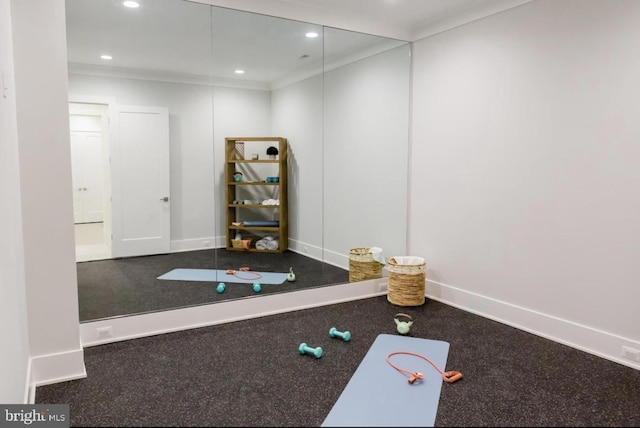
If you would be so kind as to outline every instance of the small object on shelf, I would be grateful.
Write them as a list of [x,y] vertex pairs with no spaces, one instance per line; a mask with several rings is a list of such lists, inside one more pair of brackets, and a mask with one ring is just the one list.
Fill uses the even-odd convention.
[[242,172],[235,172],[233,175],[234,181],[239,182],[241,181],[243,176]]
[[269,157],[269,159],[276,159],[276,157],[278,154],[279,153],[277,148],[273,146],[269,146],[271,147],[268,147],[266,153]]
[[257,154],[252,154],[252,155],[251,159],[254,160],[259,160],[259,155]]
[[234,156],[235,154],[235,159],[240,160],[244,160],[244,142],[239,141],[235,143],[235,149]]
[[248,250],[251,246],[252,240],[251,238],[247,239],[232,239],[232,248]]
[[291,267],[289,272],[287,276],[287,281],[291,282],[295,281],[296,277],[293,271],[293,268]]

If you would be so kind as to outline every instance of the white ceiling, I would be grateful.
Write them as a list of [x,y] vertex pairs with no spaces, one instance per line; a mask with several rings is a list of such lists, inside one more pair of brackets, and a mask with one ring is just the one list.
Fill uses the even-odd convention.
[[[295,79],[319,73],[328,66],[374,53],[415,39],[416,35],[437,32],[532,0],[190,0],[138,0],[142,6],[137,9],[122,8],[122,0],[66,0],[66,10],[69,68],[71,72],[146,78],[152,73],[158,80],[185,81],[196,83],[211,82],[264,89],[276,87]],[[312,41],[301,36],[311,29],[322,36]],[[106,62],[100,59],[102,53],[112,54],[114,60]],[[246,69],[245,76],[234,75],[235,68]]]
[[324,25],[409,41],[413,41],[426,36],[527,3],[533,0],[194,0],[198,2],[293,19]]

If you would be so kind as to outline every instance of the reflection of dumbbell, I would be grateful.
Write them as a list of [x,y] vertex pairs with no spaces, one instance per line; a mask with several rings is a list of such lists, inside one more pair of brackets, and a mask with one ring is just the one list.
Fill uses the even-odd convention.
[[253,291],[256,293],[260,293],[261,289],[261,287],[260,283],[256,282],[254,282],[253,285]]
[[220,294],[224,292],[225,290],[225,283],[219,283],[216,289],[216,291]]
[[301,355],[307,353],[311,354],[315,356],[315,358],[319,358],[322,356],[322,352],[323,352],[321,347],[312,348],[306,345],[308,344],[305,343],[301,343],[299,347],[299,351]]
[[351,336],[351,334],[349,331],[343,332],[338,331],[335,327],[332,327],[329,332],[330,336],[330,337],[335,338],[333,337],[338,337],[342,338],[342,340],[346,342],[350,340]]

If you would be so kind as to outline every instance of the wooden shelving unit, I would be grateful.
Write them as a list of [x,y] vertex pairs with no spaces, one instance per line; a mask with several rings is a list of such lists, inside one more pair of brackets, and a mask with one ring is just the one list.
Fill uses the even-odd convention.
[[[288,211],[287,190],[288,142],[286,138],[278,137],[226,137],[225,144],[226,220],[226,249],[230,251],[259,252],[281,253],[288,249]],[[256,242],[268,236],[277,239],[278,243],[277,249],[256,249]],[[270,217],[266,222],[274,222],[274,225],[244,225],[245,221],[262,222],[251,218]],[[265,152],[269,147],[277,147],[278,153],[273,160]],[[277,204],[263,204],[264,201],[275,200],[274,194],[278,194]],[[240,241],[248,239],[252,240],[248,248],[242,246]],[[236,173],[241,173],[243,178],[237,182],[234,177]],[[271,177],[278,177],[278,182],[265,181]],[[237,234],[241,234],[241,240],[236,240]],[[258,159],[252,158],[258,155]]]

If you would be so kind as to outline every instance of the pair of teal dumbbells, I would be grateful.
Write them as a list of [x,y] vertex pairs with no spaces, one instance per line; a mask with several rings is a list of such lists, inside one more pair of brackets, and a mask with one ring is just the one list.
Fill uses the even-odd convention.
[[[310,347],[305,343],[301,343],[298,349],[301,355],[308,354],[312,355],[316,358],[321,358],[323,351],[321,347],[316,347],[314,348]],[[351,337],[351,333],[348,331],[343,332],[339,331],[334,327],[332,327],[329,332],[330,337],[334,338],[337,337],[341,339],[346,342],[350,341]]]
[[[226,284],[224,283],[219,283],[216,289],[216,291],[220,294],[224,292],[226,288]],[[261,291],[261,287],[260,283],[256,282],[254,282],[253,285],[253,291],[256,293],[260,293]]]

